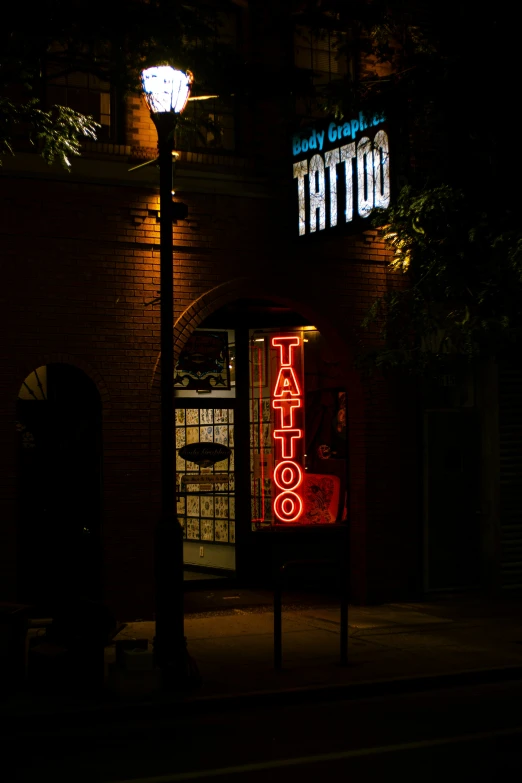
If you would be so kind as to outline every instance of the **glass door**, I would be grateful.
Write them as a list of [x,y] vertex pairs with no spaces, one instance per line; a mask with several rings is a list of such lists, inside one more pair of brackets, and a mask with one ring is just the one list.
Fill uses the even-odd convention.
[[235,540],[234,409],[230,407],[193,406],[193,401],[177,401],[176,420],[176,448],[177,504],[178,517],[184,529],[184,557],[186,565],[212,569],[234,570],[235,564]]

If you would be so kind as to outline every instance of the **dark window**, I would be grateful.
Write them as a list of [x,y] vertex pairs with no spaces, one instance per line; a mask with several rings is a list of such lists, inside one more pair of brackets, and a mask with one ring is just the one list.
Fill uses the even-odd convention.
[[86,115],[91,115],[101,126],[97,134],[98,141],[115,141],[114,104],[109,83],[90,73],[74,72],[55,76],[49,73],[47,84],[47,102],[49,107],[53,105],[62,105]]
[[347,64],[345,55],[341,53],[341,49],[345,42],[345,33],[329,31],[314,32],[306,28],[299,27],[295,29],[294,40],[294,60],[296,67],[310,70],[314,72],[314,84],[319,85],[341,77],[347,73]]
[[236,144],[235,115],[233,103],[225,103],[216,97],[205,101],[189,101],[184,113],[185,123],[179,127],[176,136],[176,146],[180,149],[205,149],[231,152],[235,150]]
[[[197,100],[202,94],[196,82],[196,89],[193,94],[194,100],[189,100],[176,134],[176,145],[178,149],[189,150],[199,149],[209,151],[213,150],[231,152],[236,151],[236,107],[234,98],[212,98],[204,100]],[[224,62],[238,50],[239,14],[235,11],[220,14],[214,45],[221,50]],[[208,41],[195,40],[192,44],[199,54],[210,46]],[[206,88],[202,92],[209,92]]]
[[296,115],[312,117],[324,116],[324,110],[321,104],[317,99],[322,89],[333,81],[341,79],[353,73],[353,65],[352,58],[348,56],[350,33],[330,30],[314,31],[300,26],[295,28],[294,35],[294,64],[296,68],[309,72],[309,81],[312,91],[305,97],[298,97],[296,103]]

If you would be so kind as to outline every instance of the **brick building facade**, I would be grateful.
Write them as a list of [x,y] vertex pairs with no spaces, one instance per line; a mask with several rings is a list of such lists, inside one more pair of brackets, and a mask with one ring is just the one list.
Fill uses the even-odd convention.
[[[35,154],[25,153],[4,160],[1,175],[2,294],[2,356],[0,420],[0,593],[4,600],[36,600],[39,586],[52,576],[64,589],[79,567],[58,534],[72,517],[82,516],[85,535],[96,541],[87,569],[98,565],[91,594],[102,597],[121,619],[153,616],[153,531],[159,512],[159,310],[154,301],[159,289],[158,173],[154,165],[128,171],[155,154],[156,132],[141,97],[129,98],[125,144],[91,143],[69,173],[45,165]],[[272,328],[281,314],[281,327],[315,327],[322,337],[318,388],[345,390],[347,403],[347,449],[342,469],[350,534],[350,576],[353,601],[361,602],[418,596],[421,583],[420,467],[415,388],[375,376],[366,379],[355,367],[360,320],[373,297],[394,283],[387,269],[387,253],[375,232],[320,237],[320,241],[299,242],[290,200],[294,193],[286,128],[272,122],[278,109],[256,106],[250,121],[244,122],[240,152],[182,151],[175,172],[175,197],[188,204],[188,217],[173,226],[176,353],[180,352],[194,330],[211,327],[232,330],[239,329]],[[250,492],[240,482],[248,483],[248,469],[237,467],[242,500],[236,516],[236,573],[240,582],[268,583],[270,567],[251,568],[257,544],[251,521]],[[60,438],[47,434],[48,450],[38,458],[39,440],[22,408],[51,399],[53,383],[56,389],[54,421],[64,434],[60,453]],[[236,454],[248,455],[248,433],[244,427]],[[248,405],[248,390],[237,388],[237,405]],[[66,462],[69,467],[60,489],[56,473]],[[89,507],[87,495],[99,491],[99,507]],[[32,569],[31,594],[27,594],[27,571]],[[38,403],[39,383],[48,386]],[[90,526],[89,513],[99,520]]]

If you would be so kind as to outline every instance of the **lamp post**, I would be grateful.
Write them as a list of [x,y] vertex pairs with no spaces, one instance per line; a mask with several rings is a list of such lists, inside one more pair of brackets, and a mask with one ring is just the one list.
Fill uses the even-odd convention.
[[154,644],[155,663],[161,670],[165,680],[174,685],[183,686],[189,680],[188,661],[184,632],[183,531],[176,514],[175,471],[175,404],[173,383],[174,373],[174,310],[173,249],[172,227],[175,216],[172,198],[174,133],[179,115],[186,106],[193,79],[192,75],[165,65],[145,69],[142,73],[142,87],[158,136],[158,157],[160,177],[160,339],[161,361],[161,517],[156,527],[154,558],[156,589],[156,624]]

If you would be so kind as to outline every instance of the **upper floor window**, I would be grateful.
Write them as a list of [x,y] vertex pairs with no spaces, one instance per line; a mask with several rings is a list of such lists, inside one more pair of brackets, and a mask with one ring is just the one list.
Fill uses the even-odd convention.
[[184,112],[185,123],[179,127],[176,133],[176,146],[181,149],[209,148],[209,150],[233,152],[236,147],[236,138],[234,105],[230,102],[226,104],[218,98],[201,101],[189,101]]
[[310,70],[314,72],[314,84],[318,85],[339,78],[347,73],[347,62],[345,54],[340,49],[345,43],[345,34],[335,31],[324,30],[316,32],[304,27],[297,27],[294,34],[294,60],[296,67]]
[[119,123],[124,118],[119,103],[115,98],[115,89],[109,82],[110,60],[110,51],[108,46],[103,44],[71,46],[56,42],[49,45],[46,55],[42,59],[42,68],[46,108],[56,105],[65,106],[81,114],[91,116],[101,126],[97,131],[97,140],[101,142],[112,142],[121,143]]
[[48,75],[47,88],[47,97],[48,105],[63,105],[83,114],[92,116],[101,126],[97,133],[97,140],[106,142],[114,140],[114,119],[113,102],[109,83],[90,73],[76,72],[53,76],[52,72]]
[[315,31],[305,27],[297,26],[294,31],[294,64],[296,68],[309,72],[309,88],[296,99],[296,112],[298,116],[310,118],[320,117],[324,115],[324,102],[318,99],[322,91],[335,81],[349,76],[353,78],[354,66],[352,56],[348,56],[349,48],[350,33],[326,29]]
[[[203,149],[232,152],[236,150],[236,105],[233,97],[222,98],[217,97],[201,101],[189,100],[176,134],[176,145],[181,149]],[[226,72],[226,61],[238,52],[240,32],[240,16],[238,8],[218,14],[218,23],[215,29],[215,37],[211,40],[195,39],[186,42],[192,45],[196,61],[200,58],[206,59],[205,52],[210,45],[214,47],[218,56],[216,60],[221,63]],[[207,86],[202,88],[196,83],[196,88],[193,93],[194,98],[198,98],[198,89],[204,93],[213,90]]]

